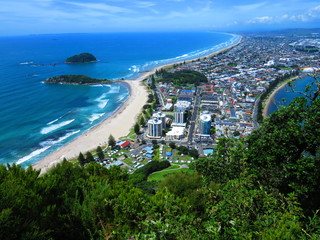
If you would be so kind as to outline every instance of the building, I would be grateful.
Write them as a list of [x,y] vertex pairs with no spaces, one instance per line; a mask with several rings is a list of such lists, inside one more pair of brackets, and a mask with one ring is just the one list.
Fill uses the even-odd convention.
[[166,139],[169,140],[180,140],[184,138],[185,136],[186,128],[184,127],[172,127],[172,130],[167,133],[166,135]]
[[160,138],[162,135],[162,121],[158,119],[154,118],[149,120],[147,126],[148,124],[148,136],[152,138]]
[[162,123],[162,129],[165,129],[166,127],[166,115],[161,112],[158,112],[153,114],[153,118],[155,118],[161,121]]
[[185,110],[190,108],[191,106],[191,102],[187,101],[177,101],[175,105],[175,109],[185,109]]
[[124,141],[120,146],[121,148],[125,148],[130,146],[130,142],[128,141]]
[[211,125],[212,119],[210,114],[205,113],[205,114],[200,115],[199,120],[199,130],[200,134],[210,134]]
[[174,113],[174,122],[177,123],[185,123],[186,121],[186,116],[185,109],[181,109],[179,108],[180,109],[176,109]]

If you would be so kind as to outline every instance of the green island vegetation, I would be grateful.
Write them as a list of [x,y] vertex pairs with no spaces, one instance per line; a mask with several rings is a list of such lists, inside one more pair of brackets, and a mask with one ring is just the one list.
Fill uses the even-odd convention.
[[182,70],[174,72],[167,72],[167,71],[163,69],[156,72],[156,75],[160,76],[162,76],[157,79],[158,82],[171,83],[172,83],[177,86],[183,86],[192,85],[197,86],[208,81],[205,75],[197,71],[191,70]]
[[112,83],[112,81],[111,80],[103,79],[97,79],[91,78],[87,76],[81,75],[61,75],[59,76],[51,77],[45,80],[45,83],[54,83],[71,84],[80,85],[93,84]]
[[[40,171],[15,165],[0,165],[0,239],[168,239],[314,239],[318,239],[320,235],[320,114],[320,87],[318,82],[318,89],[312,94],[297,98],[286,107],[281,108],[272,114],[261,123],[260,128],[244,139],[220,138],[213,156],[196,158],[190,166],[191,170],[184,172],[170,165],[169,161],[152,161],[130,174],[118,166],[107,168],[95,162],[92,154],[79,155],[79,161],[71,162],[64,160],[40,177]],[[163,173],[166,168],[169,172],[153,180],[148,178],[155,172]],[[97,156],[103,158],[102,149],[97,148]],[[109,146],[114,145],[114,139],[110,134],[109,139]],[[186,149],[177,149],[181,153]]]
[[96,62],[97,60],[95,56],[90,53],[80,53],[82,54],[75,55],[70,57],[66,59],[65,63],[85,63]]

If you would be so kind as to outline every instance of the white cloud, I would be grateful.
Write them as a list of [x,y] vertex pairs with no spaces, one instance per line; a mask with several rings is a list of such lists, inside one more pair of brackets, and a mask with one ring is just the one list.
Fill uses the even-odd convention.
[[296,23],[301,22],[305,23],[320,19],[320,5],[318,6],[317,6],[296,14],[290,14],[286,13],[281,15],[271,16],[256,17],[252,19],[247,21],[247,23],[255,24],[262,23],[285,23],[294,22]]
[[130,9],[125,8],[111,5],[106,4],[102,3],[80,3],[76,2],[64,1],[63,3],[76,6],[89,10],[89,9],[99,11],[104,11],[110,13],[132,13],[134,12]]
[[139,2],[135,2],[136,7],[141,8],[149,8],[153,7],[157,5],[155,2],[147,1],[137,1]]
[[255,10],[262,7],[262,6],[266,5],[266,2],[263,2],[259,3],[246,5],[242,5],[234,6],[234,8],[240,11],[250,11]]
[[268,16],[265,16],[261,17],[257,17],[248,21],[248,23],[270,23],[273,19],[272,17]]

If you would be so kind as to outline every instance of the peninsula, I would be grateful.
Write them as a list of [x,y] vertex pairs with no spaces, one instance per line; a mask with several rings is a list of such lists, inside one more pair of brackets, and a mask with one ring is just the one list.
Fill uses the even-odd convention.
[[65,63],[85,63],[96,62],[97,60],[95,56],[90,53],[80,53],[82,54],[75,55],[66,59]]
[[45,82],[45,83],[64,84],[83,85],[101,84],[104,83],[112,83],[113,81],[105,79],[99,79],[91,78],[87,76],[81,75],[62,75],[58,76],[52,77],[46,79]]

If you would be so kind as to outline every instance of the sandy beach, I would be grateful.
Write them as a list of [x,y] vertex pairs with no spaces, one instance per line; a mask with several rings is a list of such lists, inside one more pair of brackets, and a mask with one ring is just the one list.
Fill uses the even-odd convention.
[[130,85],[130,96],[115,114],[108,118],[79,137],[47,156],[43,159],[32,166],[36,169],[41,169],[42,174],[59,162],[63,160],[63,158],[69,159],[77,157],[81,151],[83,153],[96,149],[98,145],[103,146],[107,144],[109,135],[112,134],[117,139],[128,134],[131,127],[135,124],[137,116],[145,103],[146,103],[148,94],[146,88],[142,82],[144,75],[135,80],[131,80],[123,81]]
[[64,146],[50,154],[37,163],[33,164],[33,168],[37,169],[41,169],[41,175],[54,166],[65,158],[70,159],[78,157],[80,152],[85,153],[94,150],[99,146],[104,146],[108,143],[108,138],[110,134],[114,136],[116,140],[123,136],[126,136],[135,123],[141,111],[144,104],[146,103],[148,94],[146,87],[142,82],[142,81],[162,68],[169,68],[176,64],[187,63],[198,59],[202,59],[212,57],[220,53],[227,51],[237,45],[241,42],[241,37],[239,42],[205,56],[184,61],[176,62],[164,65],[158,66],[149,71],[146,72],[136,79],[123,81],[130,85],[130,96],[117,112],[112,116]]
[[277,93],[280,90],[287,85],[289,81],[293,81],[301,77],[302,76],[297,76],[292,78],[291,78],[285,81],[278,86],[267,99],[265,102],[265,108],[264,106],[262,115],[264,119],[265,118],[268,117],[268,111],[270,107],[271,102],[272,102],[274,97]]

